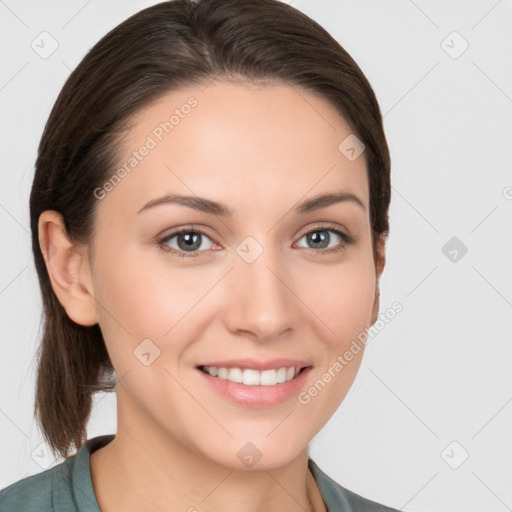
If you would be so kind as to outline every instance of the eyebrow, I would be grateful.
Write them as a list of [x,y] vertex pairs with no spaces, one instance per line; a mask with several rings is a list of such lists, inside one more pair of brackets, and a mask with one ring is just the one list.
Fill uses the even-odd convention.
[[[195,196],[173,194],[169,194],[164,196],[151,200],[138,210],[137,214],[160,205],[169,204],[178,204],[210,214],[226,217],[233,217],[234,211],[225,205],[206,198]],[[301,203],[295,207],[295,212],[304,214],[318,209],[325,208],[331,205],[342,202],[351,202],[358,205],[365,211],[366,209],[364,203],[355,195],[351,193],[342,191],[343,192],[330,193],[318,195]]]

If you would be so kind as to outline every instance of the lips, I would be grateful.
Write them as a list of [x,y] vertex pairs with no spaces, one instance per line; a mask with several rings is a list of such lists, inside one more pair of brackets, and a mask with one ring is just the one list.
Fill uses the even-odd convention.
[[[229,402],[245,408],[249,407],[254,408],[271,408],[279,405],[296,398],[300,390],[304,388],[309,377],[310,372],[314,369],[311,365],[302,368],[298,374],[293,378],[282,383],[267,385],[248,385],[213,376],[197,367],[196,374],[208,387],[208,389]],[[270,364],[293,363],[305,364],[304,362],[293,360],[272,360],[264,363],[266,365]],[[235,361],[219,361],[216,363],[229,364],[238,364],[242,363],[247,364],[247,360],[239,360]],[[246,368],[244,372],[251,371],[251,369]],[[230,367],[230,372],[237,367]],[[260,368],[263,363],[260,361]]]

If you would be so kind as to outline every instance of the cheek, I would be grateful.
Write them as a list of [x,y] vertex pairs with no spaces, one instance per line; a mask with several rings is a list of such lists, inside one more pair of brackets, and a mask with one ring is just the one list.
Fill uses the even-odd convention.
[[205,273],[166,264],[165,257],[143,257],[140,253],[124,251],[121,259],[103,259],[96,278],[98,285],[96,297],[99,304],[100,325],[109,350],[113,352],[112,358],[125,363],[142,341],[146,339],[152,340],[164,356],[160,361],[166,358],[166,348],[172,344],[174,355],[180,352],[180,340],[186,340],[186,334],[191,335],[199,324],[196,313],[203,310],[208,301],[201,304],[202,308],[196,307],[214,281],[212,271]]
[[140,257],[131,256],[129,251],[123,250],[118,258],[113,255],[103,258],[96,269],[96,279],[95,290],[100,326],[108,349],[114,364],[122,362],[123,367],[129,362],[134,350],[147,338],[153,340],[159,347],[162,336],[173,325],[173,318],[167,313],[174,310],[173,295],[169,290],[165,275],[160,275],[142,262]]
[[323,326],[323,332],[327,332],[327,339],[331,339],[333,344],[348,343],[370,323],[375,293],[375,272],[372,260],[362,259],[350,264],[343,264],[328,271],[324,268],[316,273],[311,273],[303,278],[303,284],[299,295],[312,312]]

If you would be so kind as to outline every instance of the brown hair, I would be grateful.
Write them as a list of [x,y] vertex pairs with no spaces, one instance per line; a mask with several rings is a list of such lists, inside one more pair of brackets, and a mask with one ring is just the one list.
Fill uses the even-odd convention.
[[201,84],[216,78],[236,78],[251,81],[277,81],[299,87],[328,100],[346,120],[353,132],[364,143],[370,195],[370,216],[374,257],[377,239],[389,233],[388,212],[390,200],[390,159],[379,106],[370,84],[354,60],[321,26],[299,11],[277,0],[172,0],[149,7],[132,16],[106,34],[87,54],[65,83],[50,114],[40,142],[30,200],[32,247],[43,300],[43,334],[39,349],[34,413],[51,451],[67,457],[72,442],[77,450],[86,439],[86,426],[91,410],[93,392],[115,390],[114,369],[108,355],[99,326],[80,326],[69,318],[53,291],[39,243],[38,218],[44,210],[57,210],[61,215],[70,241],[90,244],[94,232],[96,199],[93,191],[113,173],[122,135],[134,114],[167,92],[193,84]]

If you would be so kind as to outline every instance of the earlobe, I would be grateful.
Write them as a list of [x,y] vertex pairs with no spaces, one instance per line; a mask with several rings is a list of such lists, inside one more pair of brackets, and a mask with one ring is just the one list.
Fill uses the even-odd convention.
[[53,290],[67,314],[75,323],[86,326],[98,324],[90,269],[86,256],[73,243],[68,237],[66,231],[62,216],[58,211],[47,210],[40,215],[38,224],[39,242]]

